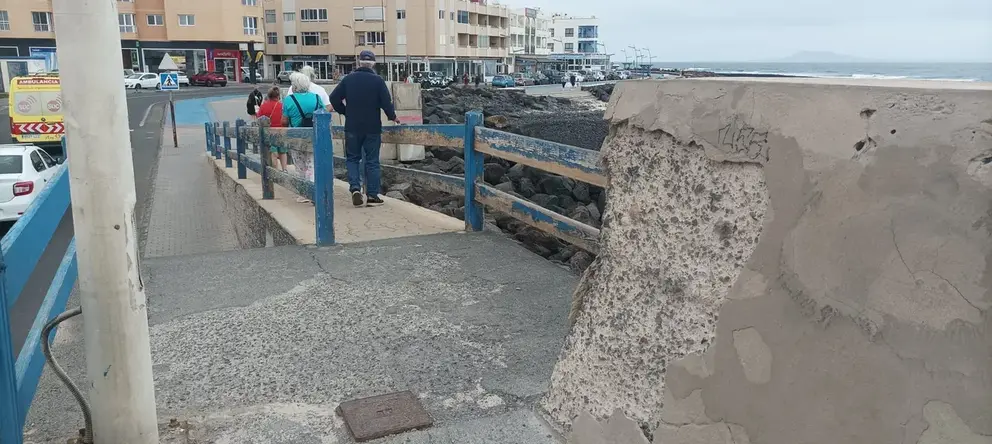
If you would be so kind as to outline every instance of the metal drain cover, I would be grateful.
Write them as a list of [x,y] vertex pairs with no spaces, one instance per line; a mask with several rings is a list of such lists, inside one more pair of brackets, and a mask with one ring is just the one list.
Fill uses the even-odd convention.
[[337,413],[343,417],[344,421],[355,440],[361,442],[411,430],[429,427],[433,424],[433,420],[415,395],[410,390],[348,401],[340,404],[337,408]]

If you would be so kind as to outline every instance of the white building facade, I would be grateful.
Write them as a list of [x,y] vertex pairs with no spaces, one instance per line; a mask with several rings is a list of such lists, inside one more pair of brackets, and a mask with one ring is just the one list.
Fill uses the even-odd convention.
[[599,19],[593,16],[589,17],[578,17],[565,14],[553,14],[551,18],[551,25],[547,47],[551,49],[550,59],[565,62],[568,70],[602,71],[610,69],[610,55],[606,47],[602,42],[599,30]]
[[550,61],[548,57],[552,52],[553,48],[550,39],[552,23],[550,17],[538,8],[519,8],[510,11],[510,36],[509,41],[511,64],[514,72],[532,72],[543,69]]

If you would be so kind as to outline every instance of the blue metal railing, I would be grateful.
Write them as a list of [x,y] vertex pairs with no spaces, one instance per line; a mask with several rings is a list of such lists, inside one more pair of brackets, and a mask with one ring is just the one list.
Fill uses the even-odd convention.
[[41,192],[29,208],[0,242],[0,443],[22,444],[23,425],[44,368],[44,359],[41,342],[42,329],[46,323],[64,310],[77,277],[75,241],[70,241],[25,341],[15,360],[9,314],[70,205],[68,167],[61,167],[53,179]]
[[[484,154],[497,157],[602,187],[606,187],[606,180],[599,162],[599,152],[510,133],[484,127],[482,113],[468,112],[463,125],[456,124],[388,126],[383,128],[382,143],[389,143],[447,147],[462,150],[465,163],[464,177],[454,176],[382,164],[383,171],[396,179],[456,195],[464,195],[466,231],[482,231],[483,215],[485,207],[505,213],[565,241],[594,253],[598,250],[599,230],[482,182]],[[237,163],[239,180],[247,178],[247,169],[262,175],[263,199],[273,199],[273,185],[278,184],[312,200],[315,205],[316,235],[317,245],[330,245],[335,242],[333,222],[334,216],[333,194],[334,160],[345,161],[333,155],[333,134],[342,134],[345,128],[331,125],[331,115],[321,110],[314,115],[314,128],[269,128],[263,118],[259,127],[247,127],[243,121],[205,124],[207,151],[219,159],[224,158],[226,168]],[[314,154],[314,181],[269,167],[269,147],[273,145]],[[257,159],[246,154],[246,144],[257,145],[257,153],[262,153]],[[236,140],[236,150],[231,150],[231,139]]]

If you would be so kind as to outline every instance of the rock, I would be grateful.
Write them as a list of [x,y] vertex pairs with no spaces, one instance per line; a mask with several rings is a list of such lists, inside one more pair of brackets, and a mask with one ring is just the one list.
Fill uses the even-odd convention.
[[596,203],[590,203],[584,207],[589,211],[591,218],[594,222],[593,226],[598,227],[602,224],[601,223],[602,215],[598,208]]
[[545,194],[535,194],[529,198],[531,201],[540,206],[547,208],[558,205],[558,197],[556,196]]
[[527,178],[521,178],[517,183],[517,190],[523,197],[527,198],[531,198],[539,191],[531,179]]
[[500,115],[493,115],[485,118],[485,122],[486,126],[498,129],[502,129],[508,127],[509,123],[508,119],[504,116]]
[[484,173],[484,178],[485,182],[492,184],[496,184],[500,183],[500,179],[506,174],[506,170],[503,166],[496,163],[487,163],[483,165]]
[[516,192],[512,181],[507,181],[499,183],[495,187],[496,189],[508,193],[515,194]]
[[605,214],[607,193],[606,190],[602,190],[597,197],[596,202],[598,209],[601,214]]
[[574,182],[570,179],[565,177],[549,175],[539,182],[539,187],[544,193],[558,196],[571,195],[571,191],[574,186]]
[[518,181],[527,176],[526,169],[525,171],[526,166],[522,164],[516,164],[509,168],[507,173],[513,181]]
[[[569,195],[560,195],[556,197],[558,197],[559,201],[558,207],[559,206],[567,211],[570,211],[578,206],[578,203]],[[567,214],[566,212],[561,214]]]
[[391,186],[387,189],[391,192],[394,191],[404,194],[408,192],[412,189],[412,184],[407,182],[402,182],[404,183],[399,183]]
[[460,154],[456,150],[443,147],[428,147],[427,151],[431,153],[433,157],[439,160],[446,161],[454,157],[456,157]]
[[585,204],[591,202],[591,197],[589,187],[589,185],[583,182],[576,181],[572,189],[572,194],[576,200]]
[[404,196],[404,194],[398,191],[390,191],[385,194],[388,197],[399,200],[405,201],[409,200]]
[[587,207],[583,206],[577,206],[567,214],[569,217],[579,222],[592,226],[596,223],[590,211]]
[[591,254],[585,251],[581,250],[575,253],[569,260],[569,265],[572,270],[577,273],[582,273],[590,266],[593,261],[595,257]]

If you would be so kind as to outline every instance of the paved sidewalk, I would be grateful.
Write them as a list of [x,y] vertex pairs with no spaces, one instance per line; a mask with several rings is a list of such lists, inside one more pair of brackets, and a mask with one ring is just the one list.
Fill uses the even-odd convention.
[[[374,444],[555,444],[553,436],[534,412],[534,404],[548,389],[551,372],[567,331],[567,314],[577,277],[495,232],[408,237],[325,248],[288,246],[179,257],[151,258],[141,263],[148,291],[150,335],[160,425],[175,417],[192,425],[189,442],[164,427],[163,443],[314,444],[353,442],[334,410],[341,401],[404,390],[415,392],[435,421],[433,428],[370,441]],[[82,424],[78,406],[51,371],[44,373],[25,428],[29,444],[62,444]],[[53,351],[74,381],[86,381],[81,319],[75,317],[58,330]]]
[[213,172],[203,160],[205,151],[203,126],[179,126],[179,148],[174,148],[171,137],[171,127],[164,128],[159,164],[155,181],[147,236],[143,251],[143,257],[158,257],[234,250],[240,248],[229,218],[223,213],[223,202],[217,188]]

